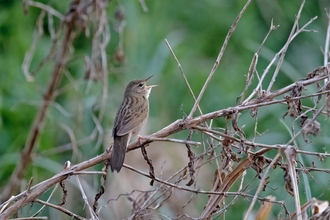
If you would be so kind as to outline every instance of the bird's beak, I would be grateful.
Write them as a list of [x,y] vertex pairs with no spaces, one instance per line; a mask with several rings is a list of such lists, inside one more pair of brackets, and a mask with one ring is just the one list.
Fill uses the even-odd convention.
[[[148,89],[150,89],[159,85],[150,85],[148,86],[144,86]],[[153,75],[152,75],[144,80],[147,82],[152,76],[153,78]]]
[[153,75],[151,75],[151,76],[145,79],[144,81],[148,81],[149,79],[153,77]]
[[154,87],[157,87],[159,85],[150,85],[145,87],[148,89],[150,89]]

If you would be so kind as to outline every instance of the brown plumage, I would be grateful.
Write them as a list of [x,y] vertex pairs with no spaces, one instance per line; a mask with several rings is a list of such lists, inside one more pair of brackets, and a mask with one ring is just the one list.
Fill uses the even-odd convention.
[[149,111],[149,104],[148,99],[151,89],[156,85],[150,86],[146,86],[147,81],[153,76],[151,76],[146,79],[142,80],[135,80],[130,82],[127,86],[125,92],[123,101],[116,115],[114,123],[113,133],[114,141],[112,155],[110,161],[111,172],[115,171],[119,172],[123,165],[126,152],[126,149],[132,134],[137,135],[145,124],[147,120]]

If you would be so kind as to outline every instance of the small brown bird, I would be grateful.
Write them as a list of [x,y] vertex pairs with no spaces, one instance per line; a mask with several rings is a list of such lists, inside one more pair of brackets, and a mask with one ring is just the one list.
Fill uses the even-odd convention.
[[151,76],[146,79],[142,80],[135,80],[130,82],[127,86],[125,92],[123,101],[115,117],[113,132],[112,134],[114,138],[113,150],[110,161],[110,165],[112,173],[115,169],[118,173],[120,171],[123,165],[126,152],[126,149],[132,134],[137,135],[145,124],[147,120],[149,112],[149,105],[148,98],[152,88],[156,86],[156,85],[147,86],[146,84],[152,76]]

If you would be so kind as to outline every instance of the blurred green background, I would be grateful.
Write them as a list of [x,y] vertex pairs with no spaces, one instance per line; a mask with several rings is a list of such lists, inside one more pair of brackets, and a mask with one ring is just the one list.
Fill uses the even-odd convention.
[[[120,104],[126,84],[130,81],[154,75],[150,82],[161,86],[154,88],[150,97],[150,115],[145,134],[153,133],[189,113],[194,102],[186,86],[176,63],[165,43],[164,39],[168,40],[181,64],[196,97],[212,68],[229,28],[245,3],[241,0],[171,1],[145,1],[148,11],[144,11],[139,1],[119,0],[109,2],[107,9],[111,38],[106,50],[108,57],[108,93],[105,114],[101,121],[102,133],[97,132],[93,115],[99,114],[103,84],[102,80],[93,82],[86,79],[86,66],[83,57],[91,55],[92,36],[87,36],[84,31],[80,32],[74,41],[67,67],[69,74],[62,77],[55,104],[49,108],[34,156],[33,163],[27,168],[26,181],[33,175],[36,183],[50,177],[61,170],[65,161],[69,160],[73,163],[78,163],[102,153],[110,141],[113,120],[117,109]],[[22,2],[17,0],[9,1],[1,0],[0,5],[0,186],[0,192],[3,190],[18,160],[37,111],[42,101],[42,95],[46,90],[54,63],[49,61],[35,73],[33,82],[28,82],[23,74],[21,67],[25,54],[29,49],[36,33],[35,25],[41,10],[30,6],[27,15],[23,11]],[[273,56],[284,46],[300,6],[300,1],[272,0],[257,0],[252,2],[244,14],[231,38],[222,60],[200,103],[203,112],[207,113],[235,105],[237,98],[244,89],[247,72],[252,58],[268,31],[272,20],[275,25],[280,25],[270,36],[262,49],[257,69],[260,76]],[[291,44],[273,90],[279,89],[306,76],[308,72],[323,64],[323,53],[327,26],[326,7],[329,11],[329,0],[308,0],[302,12],[299,24],[301,26],[314,17],[319,18],[306,28],[315,32],[302,32]],[[261,108],[258,115],[258,132],[262,134],[256,141],[267,144],[285,144],[290,138],[290,134],[280,120],[288,108],[284,104]],[[184,146],[156,142],[148,151],[155,162],[156,175],[160,177],[160,170],[165,169],[164,176],[169,176],[188,162]],[[142,178],[125,170],[119,174],[110,174],[108,190],[103,202],[136,188],[148,189],[148,179],[135,181],[129,178]],[[278,200],[286,200],[289,211],[294,212],[293,201],[284,188],[281,169],[270,172],[270,188],[259,196],[276,195]],[[52,45],[46,15],[43,22],[44,34],[38,42],[30,70],[36,70],[39,64],[48,54]],[[296,140],[300,149],[323,152],[329,142],[329,132],[328,119],[324,116],[321,120],[321,134],[310,144],[305,144],[301,138]],[[329,200],[329,175],[313,173],[308,177],[312,188],[312,196],[324,200]],[[127,218],[131,212],[131,203],[121,196],[122,207],[117,207],[115,202],[110,202],[101,212],[103,216],[114,216],[114,219]],[[119,7],[123,12],[125,25],[122,40],[124,52],[124,61],[116,60],[116,52],[119,44],[118,21],[114,16]],[[241,219],[250,202],[246,199],[240,199],[228,209],[225,217],[229,219]],[[189,216],[198,217],[206,203],[208,196],[196,195],[190,205],[183,209]],[[195,187],[211,191],[215,165],[210,163]],[[253,139],[254,121],[247,111],[240,116],[239,125],[244,127],[248,139]],[[147,172],[148,168],[138,151],[129,154],[125,162]],[[74,180],[70,180],[73,188],[67,208],[79,213],[84,213],[82,199],[80,205],[76,205],[74,195],[80,195]],[[92,200],[99,185],[99,176],[85,177],[85,188],[89,187]],[[69,6],[69,1],[47,1],[42,1],[65,15]],[[171,207],[170,203],[163,206],[159,212],[174,218],[184,203]],[[328,159],[319,164],[317,157],[304,157],[303,165],[310,166],[312,161],[324,169],[330,165]],[[79,154],[73,153],[71,145],[70,132],[72,132],[79,146]],[[213,120],[213,126],[223,128],[226,122],[224,118]],[[279,206],[275,206],[272,214],[274,218],[285,211]],[[287,116],[283,122],[289,127],[299,125]],[[272,67],[264,85],[265,90],[275,68]],[[183,139],[187,137],[188,132],[182,132],[173,136]],[[43,214],[49,216],[59,214],[53,210],[46,210]],[[306,202],[304,187],[301,185],[302,203]],[[313,107],[313,100],[304,100],[302,104]],[[248,193],[253,194],[257,182],[250,186]],[[252,170],[246,178],[251,180],[256,173]],[[194,148],[196,154],[203,153],[203,148]],[[192,139],[200,141],[201,135],[196,133]],[[55,28],[59,27],[59,20],[54,18]],[[314,87],[303,92],[309,94],[313,92]],[[58,203],[60,199],[60,193],[53,199]],[[255,76],[251,89],[258,83]],[[273,157],[277,152],[270,152],[268,157]],[[235,185],[231,191],[238,190]],[[26,184],[22,182],[23,190]],[[94,168],[100,170],[102,166]]]

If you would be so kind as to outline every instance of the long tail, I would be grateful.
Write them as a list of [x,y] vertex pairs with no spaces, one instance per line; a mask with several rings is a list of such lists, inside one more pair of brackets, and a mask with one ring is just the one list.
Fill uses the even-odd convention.
[[127,145],[129,140],[129,134],[122,136],[114,136],[114,140],[113,151],[110,160],[110,164],[111,170],[113,173],[115,169],[118,173],[120,171],[123,165],[126,152]]

